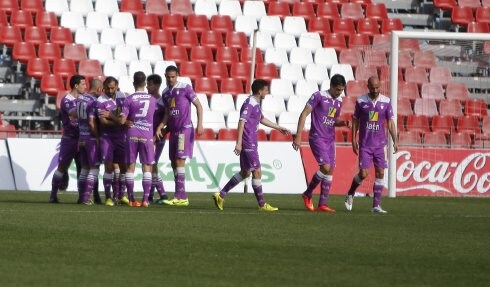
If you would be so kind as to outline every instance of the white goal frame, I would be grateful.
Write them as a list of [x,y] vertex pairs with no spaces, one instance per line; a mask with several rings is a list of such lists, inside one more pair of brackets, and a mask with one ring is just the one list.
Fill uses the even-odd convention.
[[[390,94],[392,106],[393,108],[395,127],[397,127],[397,103],[398,97],[397,93],[398,89],[398,63],[399,41],[401,39],[433,40],[456,40],[479,41],[490,41],[490,33],[466,33],[444,32],[414,31],[391,31],[390,76]],[[392,198],[396,198],[396,155],[393,154],[394,151],[391,137],[389,137],[388,151],[388,196]]]

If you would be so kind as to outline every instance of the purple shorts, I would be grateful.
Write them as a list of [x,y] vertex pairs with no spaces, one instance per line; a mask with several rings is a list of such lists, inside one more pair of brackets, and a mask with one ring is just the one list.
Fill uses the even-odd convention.
[[155,163],[158,163],[164,148],[166,142],[165,138],[164,140],[157,140],[155,143]]
[[126,143],[126,147],[125,162],[128,164],[136,163],[138,153],[140,158],[140,163],[143,164],[152,165],[155,161],[154,149],[154,145],[153,138],[147,138],[129,137]]
[[246,170],[247,171],[251,171],[255,170],[260,169],[261,166],[257,149],[242,149],[241,153],[240,154],[240,167],[242,171]]
[[331,168],[335,168],[336,163],[335,158],[336,151],[335,150],[335,142],[331,141],[329,142],[325,140],[319,139],[314,139],[310,138],[309,143],[313,154],[315,158],[319,165],[329,164]]
[[82,167],[94,167],[99,165],[100,163],[100,151],[98,147],[97,142],[95,138],[91,138],[89,139],[80,139],[79,144],[79,150],[80,156],[79,154],[80,162]]
[[103,135],[100,139],[100,147],[102,160],[104,163],[108,162],[123,163],[125,159],[124,153],[125,147],[125,143],[124,138],[112,136]]
[[371,168],[373,163],[375,168],[386,168],[388,167],[386,159],[385,151],[385,147],[378,148],[360,147],[359,150],[359,165],[360,169],[367,169]]
[[78,152],[78,138],[76,138],[62,137],[60,143],[60,148],[58,162],[59,165],[63,164],[66,165],[70,163],[76,156]]
[[171,132],[169,140],[169,157],[171,161],[173,161],[178,158],[186,159],[187,158],[192,158],[193,154],[194,138],[194,128],[187,128],[177,132]]

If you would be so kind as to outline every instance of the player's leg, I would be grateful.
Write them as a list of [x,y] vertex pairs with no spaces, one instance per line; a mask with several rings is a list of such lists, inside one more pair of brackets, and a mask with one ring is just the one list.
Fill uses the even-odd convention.
[[153,139],[147,139],[146,142],[139,142],[138,148],[138,152],[140,157],[140,163],[142,164],[143,178],[142,183],[143,191],[143,195],[141,204],[144,208],[149,206],[149,199],[150,191],[152,183],[152,167],[155,161],[154,146]]
[[387,168],[387,163],[384,150],[383,148],[377,150],[374,154],[374,160],[373,158],[375,170],[375,180],[373,186],[373,195],[374,193],[373,200],[372,211],[379,213],[388,213],[381,208],[381,202],[382,194],[384,187],[384,169]]
[[49,200],[50,203],[58,203],[59,201],[57,197],[58,190],[59,190],[63,183],[64,174],[67,174],[69,166],[74,158],[74,157],[77,152],[78,146],[78,140],[74,139],[64,139],[62,138],[60,142],[60,149],[58,159],[58,166],[56,170],[53,175],[52,182],[52,188]]
[[137,207],[141,204],[135,200],[134,195],[134,175],[136,159],[137,157],[138,141],[128,139],[126,143],[126,149],[125,160],[127,169],[125,175],[125,182],[129,200],[129,206]]
[[[114,182],[114,171],[113,160],[114,148],[112,142],[109,137],[100,137],[100,150],[101,160],[104,164],[104,169],[103,182],[105,197],[106,199],[105,204],[108,206],[114,206],[114,201],[111,195],[111,188],[113,188]],[[114,200],[116,197],[116,192],[114,189]]]
[[156,189],[160,197],[159,201],[160,204],[162,200],[168,199],[168,198],[165,192],[163,181],[159,174],[158,165],[159,160],[163,151],[164,146],[165,144],[165,140],[161,141],[158,141],[155,145],[155,162],[152,167],[152,187],[150,191],[150,198],[151,196],[150,202],[152,201],[153,197],[154,190]]
[[314,139],[310,139],[309,143],[313,154],[320,168],[313,176],[308,185],[306,190],[303,192],[302,197],[305,208],[310,211],[314,211],[314,205],[313,207],[312,197],[313,191],[316,187],[326,176],[326,172],[321,172],[322,166],[327,165],[326,157],[328,153],[324,141],[315,141]]
[[326,152],[324,158],[324,163],[320,167],[320,171],[322,175],[321,187],[321,191],[318,205],[317,210],[323,212],[335,212],[335,210],[327,206],[327,202],[332,182],[333,177],[333,173],[335,166],[335,143],[331,142],[326,148]]
[[[241,170],[241,171],[232,176],[229,181],[228,181],[220,192],[218,192],[214,193],[212,197],[214,201],[215,205],[219,210],[223,210],[224,204],[224,198],[229,191],[230,190],[240,183],[243,179],[245,179],[249,177],[251,172],[247,170]],[[241,163],[242,159],[240,159]]]
[[[260,211],[264,211],[271,212],[279,210],[279,208],[271,206],[270,204],[266,203],[263,194],[263,192],[261,180],[262,172],[261,174],[260,162],[256,161],[258,162],[259,167],[256,169],[252,171],[252,189],[253,187],[254,194],[258,203]],[[257,159],[258,161],[258,153],[257,155]]]
[[373,158],[373,154],[371,150],[367,148],[359,148],[359,172],[355,175],[353,179],[349,190],[346,196],[345,201],[345,206],[348,211],[351,211],[353,207],[353,202],[356,189],[361,185],[363,181],[369,174],[369,170],[372,166]]

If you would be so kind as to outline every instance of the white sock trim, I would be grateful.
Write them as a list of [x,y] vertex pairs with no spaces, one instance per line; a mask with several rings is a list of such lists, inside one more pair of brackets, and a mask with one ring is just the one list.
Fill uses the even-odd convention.
[[261,179],[252,179],[252,186],[259,186],[263,185],[261,183]]

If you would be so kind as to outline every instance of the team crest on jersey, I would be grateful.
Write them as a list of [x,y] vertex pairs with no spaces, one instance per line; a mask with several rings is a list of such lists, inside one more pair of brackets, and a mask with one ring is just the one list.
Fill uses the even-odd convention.
[[175,108],[176,104],[175,102],[175,98],[172,98],[171,101],[170,106],[171,108]]
[[380,106],[381,109],[384,109],[384,105],[382,103]]
[[329,107],[328,113],[328,117],[332,117],[331,118],[335,117],[335,116],[337,109],[333,107]]
[[378,121],[378,112],[374,111],[370,111],[369,114],[369,120],[372,121]]

